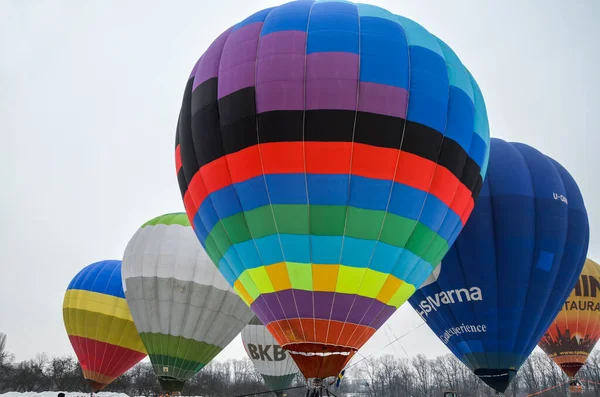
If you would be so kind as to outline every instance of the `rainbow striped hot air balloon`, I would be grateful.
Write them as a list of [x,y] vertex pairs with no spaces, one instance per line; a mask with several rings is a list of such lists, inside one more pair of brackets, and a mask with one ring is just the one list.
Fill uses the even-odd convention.
[[63,305],[63,315],[65,327],[71,343],[80,363],[85,378],[89,381],[93,392],[100,391],[146,356],[146,351],[134,324],[124,294],[121,278],[121,260],[107,260],[91,264],[80,271],[70,283],[65,294]]
[[222,274],[258,316],[282,347],[289,350],[305,377],[337,376],[351,357],[415,291],[444,256],[469,217],[486,172],[489,149],[489,132],[484,99],[474,78],[449,46],[415,22],[374,6],[343,1],[295,1],[257,12],[221,34],[198,60],[187,83],[178,123],[175,152],[177,175],[187,214],[201,243]]

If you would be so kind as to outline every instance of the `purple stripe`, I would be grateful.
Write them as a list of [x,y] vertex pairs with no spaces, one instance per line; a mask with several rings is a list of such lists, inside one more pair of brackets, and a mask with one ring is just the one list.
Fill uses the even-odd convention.
[[304,73],[306,38],[306,33],[298,31],[282,31],[263,36],[260,41],[259,54],[257,65],[256,98],[257,114],[275,110],[304,110]]
[[256,61],[259,38],[263,23],[251,23],[231,33],[224,47],[218,73],[219,80],[218,91],[218,97],[219,99],[243,88],[254,86],[255,82],[255,77]]
[[232,28],[230,28],[219,36],[209,47],[199,60],[194,70],[194,77],[193,90],[201,84],[211,78],[217,77],[221,55],[223,48]]
[[[362,296],[338,293],[326,292],[313,292],[301,290],[286,290],[273,293],[260,295],[251,305],[252,310],[258,314],[262,322],[267,324],[273,321],[300,318],[312,318],[329,320],[331,315],[331,320],[345,322],[378,328],[396,311],[395,307],[386,305],[376,299],[368,298]],[[295,293],[296,305],[293,300],[292,291]],[[313,293],[314,295],[314,311],[313,308]]]
[[195,64],[190,74],[189,78],[193,78],[195,75],[198,67],[202,58],[203,57],[200,57]]
[[322,52],[307,55],[306,102],[306,110],[323,109],[356,110],[356,104],[358,83],[359,57],[357,54],[338,52]]
[[407,103],[408,97],[408,92],[403,88],[368,82],[360,82],[359,105],[359,111],[367,112],[397,117],[406,118]]

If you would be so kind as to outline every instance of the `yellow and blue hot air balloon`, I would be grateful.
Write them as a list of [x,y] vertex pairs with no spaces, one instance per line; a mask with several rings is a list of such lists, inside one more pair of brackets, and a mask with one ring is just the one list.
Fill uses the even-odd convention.
[[63,317],[68,336],[82,368],[84,376],[89,382],[94,393],[100,391],[146,356],[146,351],[134,324],[124,294],[121,278],[121,260],[107,260],[94,263],[81,270],[70,283],[65,294],[63,305]]

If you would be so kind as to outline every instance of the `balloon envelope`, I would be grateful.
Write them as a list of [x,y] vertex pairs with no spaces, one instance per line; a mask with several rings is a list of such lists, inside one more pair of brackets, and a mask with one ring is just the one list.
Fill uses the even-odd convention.
[[588,220],[583,200],[575,181],[560,164],[527,145],[492,139],[488,173],[474,210],[463,231],[442,261],[439,272],[435,272],[410,299],[410,303],[454,354],[488,385],[501,392],[505,390],[521,365],[534,348],[562,306],[583,266],[589,239]]
[[181,391],[185,382],[206,365],[237,336],[253,315],[245,304],[230,287],[216,269],[198,242],[184,212],[159,216],[144,224],[131,239],[124,253],[122,274],[126,298],[136,325],[162,387],[166,392]]
[[259,373],[261,374],[266,384],[272,391],[285,389],[289,387],[299,371],[297,366],[289,353],[280,346],[260,320],[255,316],[241,332],[241,336],[244,347],[250,359]]
[[93,392],[98,392],[140,361],[147,355],[132,318],[125,298],[121,280],[121,260],[107,260],[94,263],[86,267],[78,273],[68,286],[63,303],[63,315],[65,327],[71,343],[80,363],[84,376],[90,383]]
[[489,132],[484,100],[475,80],[448,46],[413,21],[373,6],[348,2],[296,1],[258,12],[221,34],[198,60],[186,85],[175,144],[177,175],[187,213],[203,246],[222,274],[258,316],[281,346],[290,351],[305,377],[336,376],[351,357],[417,288],[442,258],[468,218],[485,174],[489,149]]
[[600,266],[592,260],[587,259],[581,274],[569,296],[557,316],[548,329],[538,345],[569,377],[575,377],[580,368],[584,365],[590,353],[600,337]]

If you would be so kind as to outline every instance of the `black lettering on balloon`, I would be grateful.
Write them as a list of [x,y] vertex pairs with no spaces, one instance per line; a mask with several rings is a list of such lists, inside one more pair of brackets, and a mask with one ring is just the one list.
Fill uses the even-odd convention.
[[597,291],[600,290],[600,284],[599,280],[595,277],[591,276],[588,276],[591,297],[596,297],[597,295]]
[[260,353],[260,359],[264,361],[266,356],[266,360],[271,361],[273,361],[268,352],[271,346],[272,345],[268,345],[265,347],[262,345],[258,345],[259,355]]
[[259,359],[260,357],[258,353],[258,349],[257,349],[256,345],[249,343],[247,344],[250,354],[251,358],[255,360]]
[[276,361],[281,361],[285,360],[286,356],[285,350],[280,346],[278,345],[274,345],[273,348],[274,352],[273,353],[275,362]]

